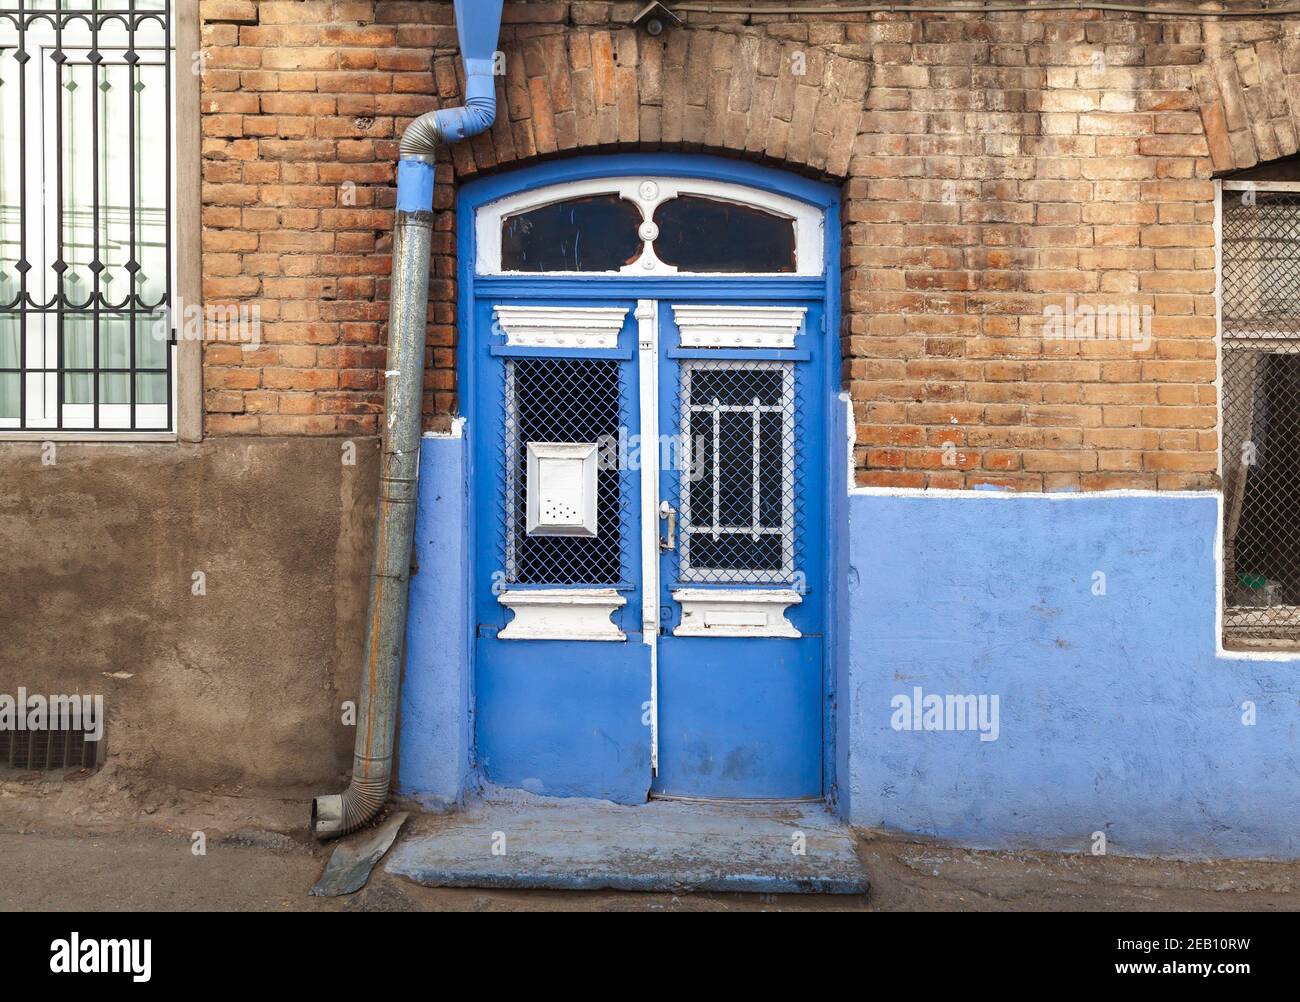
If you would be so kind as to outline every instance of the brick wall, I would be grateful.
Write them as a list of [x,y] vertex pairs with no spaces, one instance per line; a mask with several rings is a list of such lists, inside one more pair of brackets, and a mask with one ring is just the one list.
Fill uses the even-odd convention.
[[[640,149],[714,150],[776,163],[844,184],[842,374],[855,403],[859,484],[964,487],[991,482],[1025,490],[1210,487],[1216,466],[1213,172],[1295,154],[1300,107],[1300,19],[1222,21],[1083,12],[995,15],[704,16],[654,39],[624,27],[638,3],[507,2],[498,122],[488,134],[451,148],[439,171],[425,410],[430,427],[444,426],[456,409],[453,178],[577,150]],[[450,3],[203,0],[204,272],[208,301],[248,301],[262,308],[264,346],[256,351],[209,344],[205,359],[208,434],[365,434],[376,433],[397,136],[411,116],[460,99]],[[1150,349],[1140,352],[1143,318],[1130,340],[1049,338],[1054,310],[1075,322],[1094,307],[1149,310]]]

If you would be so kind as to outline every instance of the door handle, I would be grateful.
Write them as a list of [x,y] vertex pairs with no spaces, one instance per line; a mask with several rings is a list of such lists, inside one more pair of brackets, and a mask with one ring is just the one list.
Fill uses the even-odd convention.
[[666,521],[666,533],[661,533],[659,544],[660,552],[666,552],[674,550],[676,546],[676,531],[677,511],[666,501],[662,501],[659,510],[659,515],[661,522]]

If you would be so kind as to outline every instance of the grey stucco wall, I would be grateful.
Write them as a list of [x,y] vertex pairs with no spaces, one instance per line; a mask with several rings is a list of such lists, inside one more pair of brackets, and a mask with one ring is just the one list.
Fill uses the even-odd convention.
[[[339,704],[357,696],[377,476],[378,440],[355,439],[355,466],[343,463],[345,442],[338,439],[224,439],[199,444],[58,444],[54,465],[43,465],[41,443],[0,443],[0,693],[103,694],[108,718],[105,747],[112,762],[192,789],[293,790],[341,780],[349,767],[354,730],[341,724]],[[204,572],[206,595],[193,595],[194,572]]]

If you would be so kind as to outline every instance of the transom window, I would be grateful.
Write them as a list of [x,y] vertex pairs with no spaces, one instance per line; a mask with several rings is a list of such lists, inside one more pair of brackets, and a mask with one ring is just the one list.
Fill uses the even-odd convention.
[[480,209],[476,227],[479,274],[579,273],[584,274],[820,274],[823,267],[821,210],[789,198],[730,183],[660,177],[632,177],[559,184],[505,198]]
[[0,431],[169,431],[173,429],[172,234],[172,47],[169,0],[33,0],[21,5],[0,0]]

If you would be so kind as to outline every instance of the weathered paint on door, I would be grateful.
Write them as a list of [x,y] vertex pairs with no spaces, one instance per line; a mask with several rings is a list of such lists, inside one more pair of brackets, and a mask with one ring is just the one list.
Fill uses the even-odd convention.
[[[712,502],[713,443],[706,444],[703,469],[662,471],[661,494],[679,514],[678,539],[662,556],[660,602],[665,617],[658,643],[658,772],[652,788],[659,795],[722,798],[812,798],[822,794],[822,721],[826,456],[823,438],[825,342],[822,332],[823,304],[818,300],[779,301],[746,295],[742,279],[729,300],[709,299],[709,305],[792,306],[807,309],[793,351],[682,349],[673,309],[660,307],[660,434],[686,429],[683,368],[697,365],[695,381],[739,401],[761,392],[786,390],[787,402],[777,411],[764,411],[781,436],[772,450],[759,432],[754,435],[756,478],[753,507],[787,507],[791,568],[763,575],[746,569],[765,565],[764,554],[748,562],[739,547],[721,550],[731,567],[703,581],[691,581],[685,565],[681,520],[693,486]],[[707,625],[696,635],[682,635],[683,607],[674,597],[691,589],[758,593],[789,589],[800,600],[783,611],[797,637],[712,636]],[[724,458],[728,445],[720,417],[734,418],[736,445],[748,449],[750,431],[758,416],[739,411],[711,411],[713,396],[694,404],[708,439],[711,424]],[[765,614],[743,606],[713,614],[740,633],[754,617],[780,620],[780,609]],[[720,522],[748,523],[750,498],[742,497],[715,503]],[[700,542],[725,547],[726,537],[708,532],[713,511],[696,513]],[[744,456],[736,465],[744,488]],[[744,525],[729,527],[744,540]]]
[[[829,575],[826,558],[827,462],[838,452],[828,438],[828,399],[838,378],[835,282],[831,276],[671,276],[475,275],[474,212],[494,200],[560,179],[642,174],[713,177],[802,199],[826,214],[826,262],[836,262],[836,193],[832,188],[772,171],[705,157],[617,155],[534,168],[469,184],[461,193],[461,383],[470,442],[471,558],[475,763],[486,781],[549,795],[599,797],[632,804],[654,795],[723,798],[804,798],[824,793],[825,629]],[[565,577],[560,556],[527,581],[507,537],[520,500],[506,457],[519,455],[523,435],[565,435],[587,441],[610,429],[608,407],[580,430],[549,413],[524,415],[515,396],[531,380],[545,388],[574,378],[577,396],[560,395],[551,411],[566,413],[616,377],[616,434],[635,447],[643,426],[641,383],[646,374],[637,306],[656,304],[657,433],[662,442],[683,436],[683,375],[704,363],[780,373],[756,379],[760,398],[743,403],[752,429],[779,405],[762,394],[783,393],[780,440],[794,443],[783,475],[793,492],[784,502],[795,533],[788,553],[764,564],[771,580],[703,581],[684,573],[681,547],[659,552],[668,521],[643,509],[642,465],[625,454],[617,472],[617,507],[602,511],[601,533],[617,530],[617,556],[598,566],[598,580]],[[798,307],[804,314],[793,349],[684,349],[675,305]],[[620,640],[508,639],[521,621],[519,594],[563,587],[613,595],[608,622],[623,634]],[[799,595],[778,619],[799,636],[688,635],[681,595],[714,590],[768,592]],[[598,349],[538,347],[507,343],[498,306],[624,311],[616,337]],[[677,512],[680,533],[691,498],[681,473],[669,464],[657,472],[657,499]],[[743,610],[694,616],[693,623],[746,624],[753,616]],[[658,594],[657,622],[643,633],[646,594]]]

